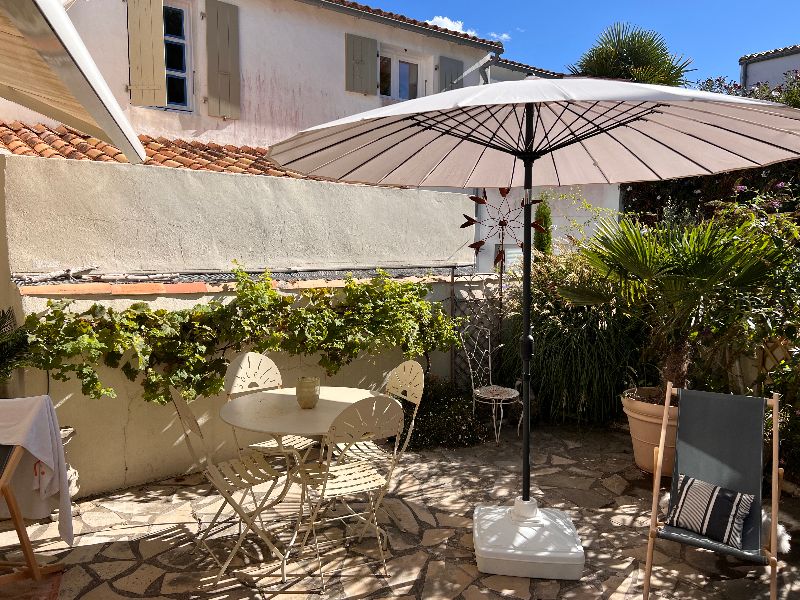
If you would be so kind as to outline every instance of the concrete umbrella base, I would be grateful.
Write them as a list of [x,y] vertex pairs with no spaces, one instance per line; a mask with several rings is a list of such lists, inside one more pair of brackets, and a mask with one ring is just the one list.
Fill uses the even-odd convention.
[[513,507],[505,506],[479,505],[475,508],[473,537],[478,569],[484,573],[533,578],[579,580],[583,573],[585,557],[583,548],[572,521],[563,511],[552,509],[539,509],[535,500],[525,501],[518,497]]

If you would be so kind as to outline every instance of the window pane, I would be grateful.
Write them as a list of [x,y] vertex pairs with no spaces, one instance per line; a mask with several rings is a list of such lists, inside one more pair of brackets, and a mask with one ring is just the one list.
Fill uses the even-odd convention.
[[173,71],[186,72],[185,57],[185,45],[180,43],[165,41],[165,64],[167,70]]
[[399,61],[399,97],[402,99],[412,99],[417,98],[418,92],[418,64]]
[[166,36],[184,38],[184,11],[173,7],[164,6],[163,10],[164,26],[164,32]]
[[391,58],[382,56],[380,59],[380,95],[391,96]]
[[174,105],[187,106],[187,101],[186,78],[178,76],[168,75],[166,77],[167,91],[167,104]]

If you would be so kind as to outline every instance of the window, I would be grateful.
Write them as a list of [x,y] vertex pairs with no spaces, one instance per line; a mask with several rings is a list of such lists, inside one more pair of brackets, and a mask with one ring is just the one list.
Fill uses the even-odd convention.
[[399,98],[406,100],[417,98],[418,92],[418,65],[401,60],[399,63]]
[[392,96],[392,79],[391,75],[392,65],[392,58],[385,56],[380,56],[380,67],[379,78],[380,94],[384,96]]
[[380,95],[396,99],[406,100],[417,98],[419,94],[419,63],[409,61],[405,50],[388,47],[382,47],[379,62],[379,91]]
[[164,5],[163,10],[167,103],[167,107],[186,110],[190,108],[190,87],[189,46],[187,11],[182,7]]

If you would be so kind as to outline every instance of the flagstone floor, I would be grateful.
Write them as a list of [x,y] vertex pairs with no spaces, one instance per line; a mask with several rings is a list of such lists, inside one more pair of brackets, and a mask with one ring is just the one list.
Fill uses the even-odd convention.
[[[236,558],[230,573],[214,586],[215,564],[202,548],[192,552],[198,516],[208,520],[218,507],[218,499],[197,476],[168,480],[77,503],[75,547],[69,549],[57,538],[57,523],[40,524],[28,528],[39,556],[48,561],[62,560],[67,566],[59,583],[55,577],[35,587],[27,584],[0,589],[0,598],[113,600],[123,598],[189,599],[344,598],[461,599],[466,600],[512,598],[539,600],[607,598],[617,600],[641,598],[641,581],[651,498],[650,480],[633,465],[628,434],[620,431],[579,431],[567,428],[549,428],[534,431],[534,492],[541,504],[566,510],[576,523],[586,551],[586,566],[581,581],[534,580],[479,574],[472,549],[471,513],[476,503],[512,501],[520,484],[519,443],[512,433],[498,448],[494,444],[459,450],[437,450],[407,454],[380,517],[390,537],[387,579],[379,569],[374,538],[324,553],[326,570],[330,575],[325,592],[320,592],[314,557],[303,558],[291,567],[287,584],[283,585],[261,544],[250,540]],[[652,583],[656,597],[683,599],[745,599],[768,598],[766,570],[702,551],[658,541]],[[790,555],[783,557],[780,581],[780,598],[800,597],[800,500],[783,496],[781,519],[798,541]],[[15,533],[5,528],[0,531],[0,553],[6,560],[18,558]],[[221,552],[232,545],[232,531],[211,541],[211,548]],[[283,511],[291,512],[291,500]]]

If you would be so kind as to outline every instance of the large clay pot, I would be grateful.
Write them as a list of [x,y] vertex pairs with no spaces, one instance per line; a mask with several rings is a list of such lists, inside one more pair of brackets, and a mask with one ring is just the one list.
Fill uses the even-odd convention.
[[[660,439],[661,426],[664,412],[664,404],[654,404],[636,399],[632,396],[639,395],[649,396],[651,392],[655,392],[655,388],[639,388],[635,390],[626,390],[622,395],[623,409],[628,418],[634,453],[635,462],[638,467],[648,473],[653,473],[655,467],[653,461],[654,448],[658,446]],[[665,442],[665,452],[662,462],[662,476],[672,476],[674,463],[678,410],[677,406],[671,406],[669,412],[667,434]]]

